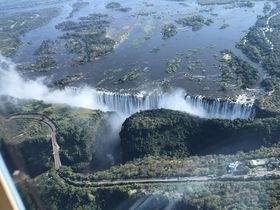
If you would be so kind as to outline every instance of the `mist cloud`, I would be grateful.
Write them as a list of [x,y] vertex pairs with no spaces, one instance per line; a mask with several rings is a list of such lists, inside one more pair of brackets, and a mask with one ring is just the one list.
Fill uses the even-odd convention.
[[108,109],[94,101],[94,97],[93,97],[96,92],[94,89],[87,86],[80,88],[66,88],[63,90],[52,90],[44,83],[44,79],[40,78],[35,80],[31,80],[25,79],[16,71],[16,66],[11,60],[0,55],[0,95],[6,95],[21,99],[31,99],[40,100],[44,101],[48,103],[62,103],[70,105],[70,106],[87,108],[94,109],[99,109],[104,111],[108,111]]
[[210,101],[202,97],[186,97],[186,92],[181,89],[176,89],[168,93],[154,94],[142,94],[137,95],[121,94],[109,92],[99,91],[94,88],[88,86],[84,86],[77,88],[69,87],[62,90],[60,89],[52,89],[47,86],[44,79],[40,78],[33,80],[23,78],[16,69],[16,66],[10,59],[0,56],[0,95],[6,95],[21,99],[30,99],[41,100],[47,103],[66,104],[75,107],[79,107],[93,109],[98,109],[102,111],[113,111],[128,116],[136,112],[143,110],[163,108],[187,112],[190,114],[205,118],[215,118],[232,119],[241,118],[246,119],[254,117],[254,109],[250,106],[246,106],[240,103],[224,102],[217,100]]

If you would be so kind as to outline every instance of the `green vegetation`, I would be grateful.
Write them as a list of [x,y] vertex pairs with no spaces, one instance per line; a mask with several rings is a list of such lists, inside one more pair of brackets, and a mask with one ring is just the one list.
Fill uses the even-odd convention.
[[92,14],[85,17],[81,17],[78,22],[68,21],[59,24],[55,27],[65,32],[60,38],[66,42],[65,46],[67,50],[71,53],[78,54],[79,61],[76,60],[76,64],[94,61],[100,57],[112,52],[115,45],[115,41],[107,37],[106,36],[106,29],[109,25],[109,22],[107,20],[108,16],[101,14]]
[[1,1],[0,4],[0,10],[18,9],[29,8],[35,7],[38,6],[45,6],[53,4],[66,2],[69,0],[19,0],[15,1]]
[[149,67],[144,67],[142,71],[146,73],[151,71],[151,68]]
[[250,7],[250,8],[254,6],[254,3],[250,1],[244,0],[197,0],[198,4],[203,5],[208,5],[221,4],[219,5],[227,4],[231,4],[236,3],[236,6],[241,7]]
[[[50,142],[46,135],[49,131],[39,123],[27,120],[17,120],[5,124],[0,115],[0,132],[5,132],[2,128],[13,129],[14,137],[5,143],[18,152],[12,154],[23,154],[22,159],[27,165],[41,201],[51,209],[108,209],[127,209],[122,206],[124,201],[129,201],[130,205],[144,196],[150,196],[162,205],[166,205],[170,202],[176,202],[174,209],[197,208],[215,209],[231,207],[242,208],[252,207],[256,208],[269,208],[279,205],[279,179],[270,179],[246,181],[216,181],[192,182],[176,184],[136,184],[108,187],[84,187],[78,186],[66,180],[75,180],[79,182],[86,182],[102,180],[166,177],[222,175],[227,173],[227,164],[238,160],[245,161],[258,158],[279,157],[280,153],[279,140],[280,118],[274,118],[247,120],[205,120],[179,112],[167,110],[154,110],[137,113],[125,121],[120,135],[125,156],[132,154],[129,162],[116,166],[104,171],[82,173],[88,166],[96,149],[97,134],[103,129],[105,114],[101,112],[84,109],[76,109],[61,105],[50,105],[39,102],[27,102],[16,112],[35,112],[47,114],[57,124],[57,138],[60,149],[61,160],[64,166],[57,172],[52,169],[51,151]],[[24,183],[19,176],[17,184],[28,209],[37,209]],[[20,135],[24,130],[25,136],[18,140]],[[246,151],[231,154],[239,150]],[[25,149],[31,147],[36,149],[32,150]],[[120,71],[115,69],[107,72]],[[178,197],[174,200],[175,193]],[[215,153],[227,153],[225,155]],[[132,151],[137,147],[137,151]]]
[[137,68],[130,70],[128,73],[121,78],[117,80],[114,84],[119,84],[123,83],[127,81],[132,81],[138,78],[140,74],[139,71],[139,69]]
[[97,210],[109,210],[113,209],[122,202],[126,200],[130,197],[129,193],[130,189],[129,187],[102,188],[81,188],[69,185],[59,178],[56,172],[52,171],[48,171],[50,172],[43,174],[35,179],[35,183],[38,189],[39,194],[43,203],[50,209],[55,210],[65,209],[72,210],[84,209]]
[[209,209],[213,210],[234,208],[239,209],[272,209],[279,205],[279,190],[280,184],[279,180],[249,181],[222,181],[196,182],[165,184],[148,184],[113,187],[87,188],[76,187],[63,182],[55,172],[51,171],[50,173],[43,174],[34,181],[39,188],[39,192],[43,201],[47,204],[50,209],[62,209],[66,208],[70,210],[75,209],[103,209],[107,210],[114,209],[128,209],[120,204],[127,204],[132,205],[142,198],[147,198],[151,201],[150,205],[161,206],[167,206],[169,202],[174,203],[173,210],[188,209]]
[[121,7],[121,4],[117,2],[112,2],[108,3],[105,7],[108,9],[112,9],[118,11],[124,12],[128,12],[132,9],[131,8],[125,7]]
[[193,63],[189,63],[187,66],[187,69],[191,71],[195,69]]
[[279,113],[280,111],[279,106],[280,108],[280,78],[278,77],[269,77],[265,79],[264,79],[261,84],[264,88],[267,91],[265,95],[257,100],[256,103],[257,106],[269,112],[275,113]]
[[[237,46],[251,59],[256,62],[260,63],[270,75],[269,77],[265,79],[262,83],[263,87],[268,91],[262,98],[258,99],[257,105],[261,108],[269,111],[276,112],[280,112],[280,99],[280,89],[279,85],[280,71],[279,72],[280,66],[280,40],[279,36],[280,32],[280,14],[273,16],[266,26],[268,18],[280,11],[279,9],[280,5],[276,1],[277,8],[272,10],[271,12],[262,17],[259,17],[255,25],[256,26],[251,27],[247,35],[239,42]],[[264,33],[263,28],[268,26],[272,29]],[[266,39],[265,40],[266,36],[270,43]]]
[[97,86],[99,86],[108,81],[112,81],[115,78],[116,74],[117,74],[123,71],[123,68],[117,68],[113,69],[110,69],[104,72],[104,76],[97,84]]
[[[71,108],[64,105],[50,105],[34,101],[36,102],[26,102],[18,112],[25,113],[40,113],[45,114],[57,125],[57,140],[60,147],[60,158],[63,165],[72,165],[78,163],[84,162],[89,165],[95,152],[97,141],[97,130],[102,128],[105,124],[106,114],[100,111],[94,111],[86,109]],[[23,159],[27,162],[28,169],[30,165],[30,173],[38,175],[38,171],[42,171],[39,166],[47,168],[49,165],[52,154],[47,145],[51,146],[50,137],[45,137],[50,135],[51,131],[43,123],[28,119],[24,120],[12,120],[7,125],[8,131],[14,135],[7,143],[16,150],[20,149],[25,156]],[[28,147],[37,148],[37,149],[30,151],[25,149]]]
[[99,86],[107,82],[111,82],[110,83],[115,85],[120,84],[122,84],[129,81],[133,81],[135,80],[146,73],[150,72],[151,71],[151,67],[146,66],[144,67],[139,68],[141,67],[131,69],[125,74],[120,77],[120,76],[124,70],[124,68],[120,68],[110,69],[104,72],[104,77],[96,84]]
[[[162,110],[153,110],[136,113],[126,120],[122,127],[120,134],[124,160],[132,160],[136,158],[140,158],[146,155],[165,155],[175,157],[187,157],[191,155],[201,154],[222,153],[226,154],[236,152],[240,150],[244,151],[248,151],[277,142],[280,137],[278,131],[280,128],[279,118],[257,119],[253,121],[249,120],[209,120],[197,118],[181,112],[161,109]],[[235,142],[233,147],[231,142]]]
[[219,65],[219,69],[220,69],[222,73],[221,74],[221,78],[220,83],[222,90],[226,91],[228,87],[229,81],[230,83],[233,79],[233,75],[229,67],[225,64],[221,64]]
[[[21,166],[32,177],[37,176],[51,168],[53,164],[51,156],[52,152],[50,138],[47,136],[51,134],[50,128],[43,123],[38,121],[37,122],[26,119],[18,119],[7,122],[3,119],[1,125],[2,130],[0,129],[1,136],[3,136],[5,143],[3,149],[4,153],[9,153],[15,159],[16,159]],[[0,120],[2,119],[1,115]]]
[[238,57],[228,50],[225,50],[221,52],[223,56],[223,58],[220,63],[219,67],[222,73],[221,76],[221,81],[220,81],[222,86],[226,86],[230,81],[235,80],[235,84],[237,84],[237,87],[242,89],[249,88],[256,86],[257,83],[260,78],[259,73],[257,69],[253,67],[247,62]]
[[[262,63],[264,67],[268,70],[270,74],[278,76],[280,75],[279,67],[280,65],[280,61],[278,57],[280,48],[279,41],[280,26],[279,22],[280,18],[280,15],[276,15],[275,17],[271,19],[270,23],[270,27],[274,28],[272,32],[267,33],[268,38],[270,39],[274,46],[274,50],[270,50],[270,46],[262,35],[261,28],[264,27],[267,20],[267,16],[259,18],[255,26],[251,28],[248,34],[244,44],[244,39],[237,45],[242,49],[245,54],[253,60],[259,63]],[[268,16],[274,14],[279,10],[273,10]]]
[[36,55],[46,55],[55,54],[55,42],[51,40],[43,40],[41,44],[38,49],[35,50],[33,54]]
[[192,28],[192,31],[197,31],[201,29],[204,25],[209,25],[214,21],[210,19],[206,19],[205,17],[201,16],[191,16],[189,17],[181,18],[176,20],[176,24],[177,23],[184,26],[184,27],[188,26]]
[[96,134],[96,130],[101,127],[106,115],[100,111],[96,111],[78,108],[72,108],[62,105],[51,105],[41,104],[39,101],[34,103],[28,104],[23,107],[23,111],[29,111],[46,114],[48,116],[55,122],[58,128],[57,133],[57,139],[58,143],[61,148],[60,152],[61,160],[63,164],[68,165],[74,164],[78,162],[90,162],[95,149],[96,144],[95,139]]
[[263,11],[264,13],[268,13],[272,8],[270,3],[268,2],[266,2],[264,6]]
[[78,2],[73,3],[72,6],[72,10],[67,18],[72,18],[74,15],[76,13],[82,8],[90,4],[89,3],[89,2],[78,1]]
[[57,66],[57,62],[55,58],[51,56],[41,56],[37,58],[33,63],[23,64],[20,67],[19,65],[19,69],[23,70],[25,72],[45,72],[49,71]]
[[254,7],[254,3],[251,1],[239,1],[237,4],[238,7],[244,7],[253,8]]
[[166,72],[170,74],[171,73],[176,73],[178,69],[179,67],[180,69],[181,59],[177,58],[173,58],[175,59],[171,59],[167,61],[167,63]]
[[30,31],[43,25],[48,23],[50,19],[51,19],[59,15],[61,9],[55,8],[48,8],[46,9],[38,10],[34,11],[18,13],[7,13],[9,14],[2,13],[0,16],[0,50],[3,55],[9,55],[16,51],[17,47],[21,44],[20,37]]
[[105,7],[108,9],[117,9],[121,7],[120,3],[116,2],[112,2],[108,3]]
[[83,52],[83,45],[82,41],[81,41],[78,39],[72,38],[70,38],[66,40],[65,47],[69,53],[75,53],[79,54]]
[[90,174],[74,173],[69,167],[65,167],[60,170],[60,176],[74,180],[92,181],[107,180],[130,179],[145,178],[174,177],[197,176],[207,176],[213,174],[219,175],[227,174],[227,169],[228,163],[238,161],[247,161],[253,159],[273,157],[279,157],[280,153],[279,143],[269,147],[265,147],[245,153],[241,152],[231,155],[216,155],[194,156],[179,158],[167,156],[147,156],[127,162],[125,164],[116,166],[104,171],[100,171]]
[[148,12],[142,11],[134,15],[135,17],[142,16],[152,16],[156,14],[156,12],[154,11]]
[[[253,209],[271,209],[280,207],[280,184],[279,177],[250,177],[250,181],[239,179],[233,180],[216,180],[212,177],[228,174],[227,168],[228,164],[237,161],[248,163],[250,159],[280,157],[280,117],[270,111],[280,111],[280,41],[279,37],[280,23],[279,15],[273,17],[270,22],[271,29],[265,33],[267,37],[274,45],[273,49],[262,35],[268,17],[280,9],[271,10],[267,3],[264,8],[266,16],[260,17],[256,25],[249,29],[249,33],[238,45],[248,56],[264,66],[270,74],[260,83],[266,92],[257,102],[258,107],[267,109],[257,117],[267,114],[271,117],[251,120],[233,120],[203,119],[180,112],[161,109],[136,113],[125,121],[120,132],[122,153],[124,162],[102,171],[96,171],[94,158],[106,139],[102,134],[112,129],[105,121],[111,113],[71,107],[59,104],[51,105],[36,101],[19,101],[0,97],[0,151],[10,150],[13,158],[17,159],[31,178],[19,174],[16,181],[27,208],[31,210],[38,209],[31,197],[34,192],[48,209],[87,210],[120,210],[127,209],[142,199],[150,209],[165,209],[169,204],[174,210],[191,209]],[[113,51],[116,42],[105,32],[110,24],[108,15],[93,14],[73,21],[69,20],[56,26],[64,33],[57,41],[45,40],[34,52],[37,60],[21,69],[35,71],[48,71],[56,66],[56,60],[52,57],[59,50],[57,46],[63,46],[62,53],[69,52],[74,63],[78,65],[93,61]],[[217,79],[224,91],[230,86],[237,90],[256,87],[260,78],[258,70],[228,50],[224,50],[219,57],[219,68],[222,75]],[[204,74],[206,67],[203,53],[208,54],[205,47],[177,54],[166,62],[166,71],[170,78],[182,76],[198,82],[199,88],[206,92],[213,89],[212,84],[200,82],[209,75],[216,76],[209,69],[209,74]],[[148,62],[143,62],[136,68],[130,67],[124,68],[125,64],[105,71],[97,85],[108,84],[126,84],[138,81],[153,72]],[[60,156],[63,166],[56,172],[53,168],[53,160],[50,137],[51,129],[39,120],[21,119],[6,121],[3,116],[16,112],[30,113],[35,112],[48,115],[57,127],[57,139],[60,149]],[[205,176],[210,178],[205,181],[193,181],[178,183],[144,184],[129,184],[117,186],[98,187],[86,186],[89,182],[129,179],[174,177],[179,179],[185,176]],[[213,21],[202,16],[187,17],[175,21],[179,24],[190,27],[195,32]],[[64,88],[84,78],[82,74],[73,74],[54,81],[50,88]],[[9,30],[28,24],[41,25],[33,22],[32,18],[21,16],[9,21],[0,21],[0,29],[5,23]],[[0,41],[7,42],[12,49],[5,48],[9,54],[14,51],[21,41],[12,32]],[[165,24],[161,32],[164,40],[177,34],[175,24]],[[130,11],[116,2],[110,2],[105,7],[114,11]],[[223,4],[232,3],[232,0],[197,0],[201,4]],[[89,2],[76,1],[73,6],[69,19],[83,6]],[[252,7],[252,2],[236,0],[233,6]],[[18,28],[16,33],[22,35],[34,27]],[[139,16],[156,16],[155,12],[140,11]],[[28,12],[35,20],[40,18],[39,12]],[[168,88],[172,81],[167,78],[161,83]],[[242,172],[257,170],[243,166]],[[152,37],[146,36],[137,42],[142,43]],[[6,32],[6,28],[0,31],[0,39]],[[154,48],[150,52],[157,53],[160,48]],[[153,6],[147,2],[143,2],[147,7]],[[36,186],[37,191],[32,191],[32,185]],[[220,29],[228,27],[224,22]],[[211,12],[206,7],[203,12]],[[203,60],[197,57],[202,53]],[[179,74],[174,74],[180,70]]]
[[206,5],[219,4],[227,4],[234,3],[234,0],[197,0],[198,3],[202,5]]
[[73,84],[76,82],[81,80],[85,78],[84,77],[82,73],[77,74],[71,75],[70,75],[55,81],[53,83],[51,86],[52,87],[60,88],[64,88]]
[[131,8],[127,7],[124,7],[117,9],[117,11],[124,12],[128,12],[132,10]]
[[219,29],[221,29],[221,30],[226,28],[229,27],[229,24],[224,23]]
[[52,154],[52,150],[51,143],[49,138],[45,136],[45,137],[41,136],[41,137],[26,139],[22,142],[16,145],[12,143],[13,145],[12,149],[18,153],[18,157],[22,156],[21,157],[20,161],[23,161],[23,164],[26,168],[28,173],[31,177],[35,177],[52,168],[53,166],[53,162],[51,154]]
[[149,51],[151,53],[158,53],[160,50],[160,48],[154,48]]
[[172,37],[176,35],[177,33],[176,27],[175,25],[170,23],[171,24],[167,24],[163,25],[161,32],[162,36],[163,39],[167,39]]
[[[280,180],[270,180],[268,181],[234,182],[210,182],[205,184],[201,183],[193,186],[189,186],[189,187],[185,185],[185,189],[188,189],[184,197],[181,204],[183,208],[190,209],[230,209],[228,208],[237,209],[271,209],[274,207],[279,206],[279,190],[277,189],[280,185]],[[191,190],[195,189],[195,192],[191,191]],[[187,192],[191,193],[189,197],[189,194]]]
[[26,141],[26,139],[33,139],[35,140],[44,137],[43,139],[51,133],[51,131],[49,127],[45,124],[41,122],[35,121],[31,121],[28,119],[15,119],[17,120],[13,120],[6,123],[7,129],[9,130],[11,138],[6,140],[8,144],[19,144]]

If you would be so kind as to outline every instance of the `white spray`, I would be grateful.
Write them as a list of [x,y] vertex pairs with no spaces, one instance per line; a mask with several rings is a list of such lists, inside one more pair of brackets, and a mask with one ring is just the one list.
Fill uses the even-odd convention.
[[43,78],[32,80],[24,79],[16,70],[16,65],[8,59],[0,55],[0,95],[7,95],[21,99],[32,99],[41,100],[47,103],[63,103],[75,107],[80,107],[94,109],[99,109],[103,111],[114,111],[128,116],[141,110],[163,108],[182,111],[204,118],[215,118],[232,119],[241,118],[246,119],[254,117],[254,110],[252,106],[228,101],[210,100],[200,96],[192,97],[186,95],[185,91],[178,89],[174,90],[169,93],[153,94],[141,93],[137,95],[115,93],[97,90],[88,86],[84,86],[79,88],[66,88],[63,90],[53,90],[47,87]]
[[177,89],[167,93],[148,94],[143,92],[135,95],[129,94],[122,94],[97,90],[88,86],[84,86],[79,88],[66,88],[63,90],[54,90],[49,88],[45,83],[45,79],[41,78],[34,80],[24,79],[16,69],[16,65],[8,59],[0,55],[0,95],[6,95],[21,99],[32,99],[41,100],[47,103],[57,103],[66,104],[75,107],[80,107],[92,109],[98,109],[104,111],[112,111],[117,112],[108,119],[111,130],[105,134],[104,139],[107,139],[107,143],[99,148],[100,154],[96,151],[96,156],[97,160],[102,160],[109,159],[112,165],[117,160],[116,151],[120,141],[118,134],[125,119],[134,113],[143,110],[163,108],[181,111],[204,118],[213,118],[232,119],[241,118],[246,119],[254,117],[254,110],[252,105],[245,105],[241,103],[234,103],[229,101],[209,100],[200,96],[186,96],[185,90]]

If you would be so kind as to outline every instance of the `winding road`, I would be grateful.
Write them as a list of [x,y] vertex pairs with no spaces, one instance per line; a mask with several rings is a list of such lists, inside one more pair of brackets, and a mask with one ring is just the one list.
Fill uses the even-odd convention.
[[59,153],[59,146],[56,139],[56,126],[54,122],[46,115],[37,113],[14,113],[16,114],[8,115],[6,118],[7,122],[8,121],[19,119],[28,119],[44,123],[46,125],[50,128],[51,132],[50,136],[51,136],[52,147],[54,162],[55,169],[57,169],[57,170],[61,167],[61,163]]

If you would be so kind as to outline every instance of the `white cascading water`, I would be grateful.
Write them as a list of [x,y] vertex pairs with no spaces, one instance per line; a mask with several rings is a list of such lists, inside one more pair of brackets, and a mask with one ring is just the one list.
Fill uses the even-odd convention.
[[230,101],[214,100],[208,99],[204,97],[200,96],[187,96],[183,90],[177,89],[172,92],[168,93],[160,94],[144,94],[142,93],[137,95],[125,94],[120,94],[111,92],[97,91],[95,95],[95,100],[102,106],[107,107],[108,110],[119,112],[128,115],[144,110],[163,108],[175,110],[182,111],[201,117],[206,118],[235,119],[239,118],[242,119],[250,119],[254,118],[255,114],[255,110],[252,104],[244,104]]
[[180,89],[175,90],[169,93],[148,94],[142,93],[134,95],[128,94],[122,94],[103,91],[99,91],[91,87],[71,88],[67,88],[63,90],[52,90],[45,85],[43,79],[31,80],[24,79],[16,70],[16,65],[8,59],[0,55],[0,95],[7,95],[21,99],[32,99],[44,101],[48,103],[63,103],[71,106],[88,108],[93,109],[99,109],[103,111],[114,111],[128,116],[141,110],[145,110],[161,108],[183,111],[200,117],[207,118],[236,119],[236,118],[247,119],[254,118],[255,114],[255,111],[252,103],[248,104],[228,101],[214,100],[210,100],[200,96],[187,96],[186,92]]

